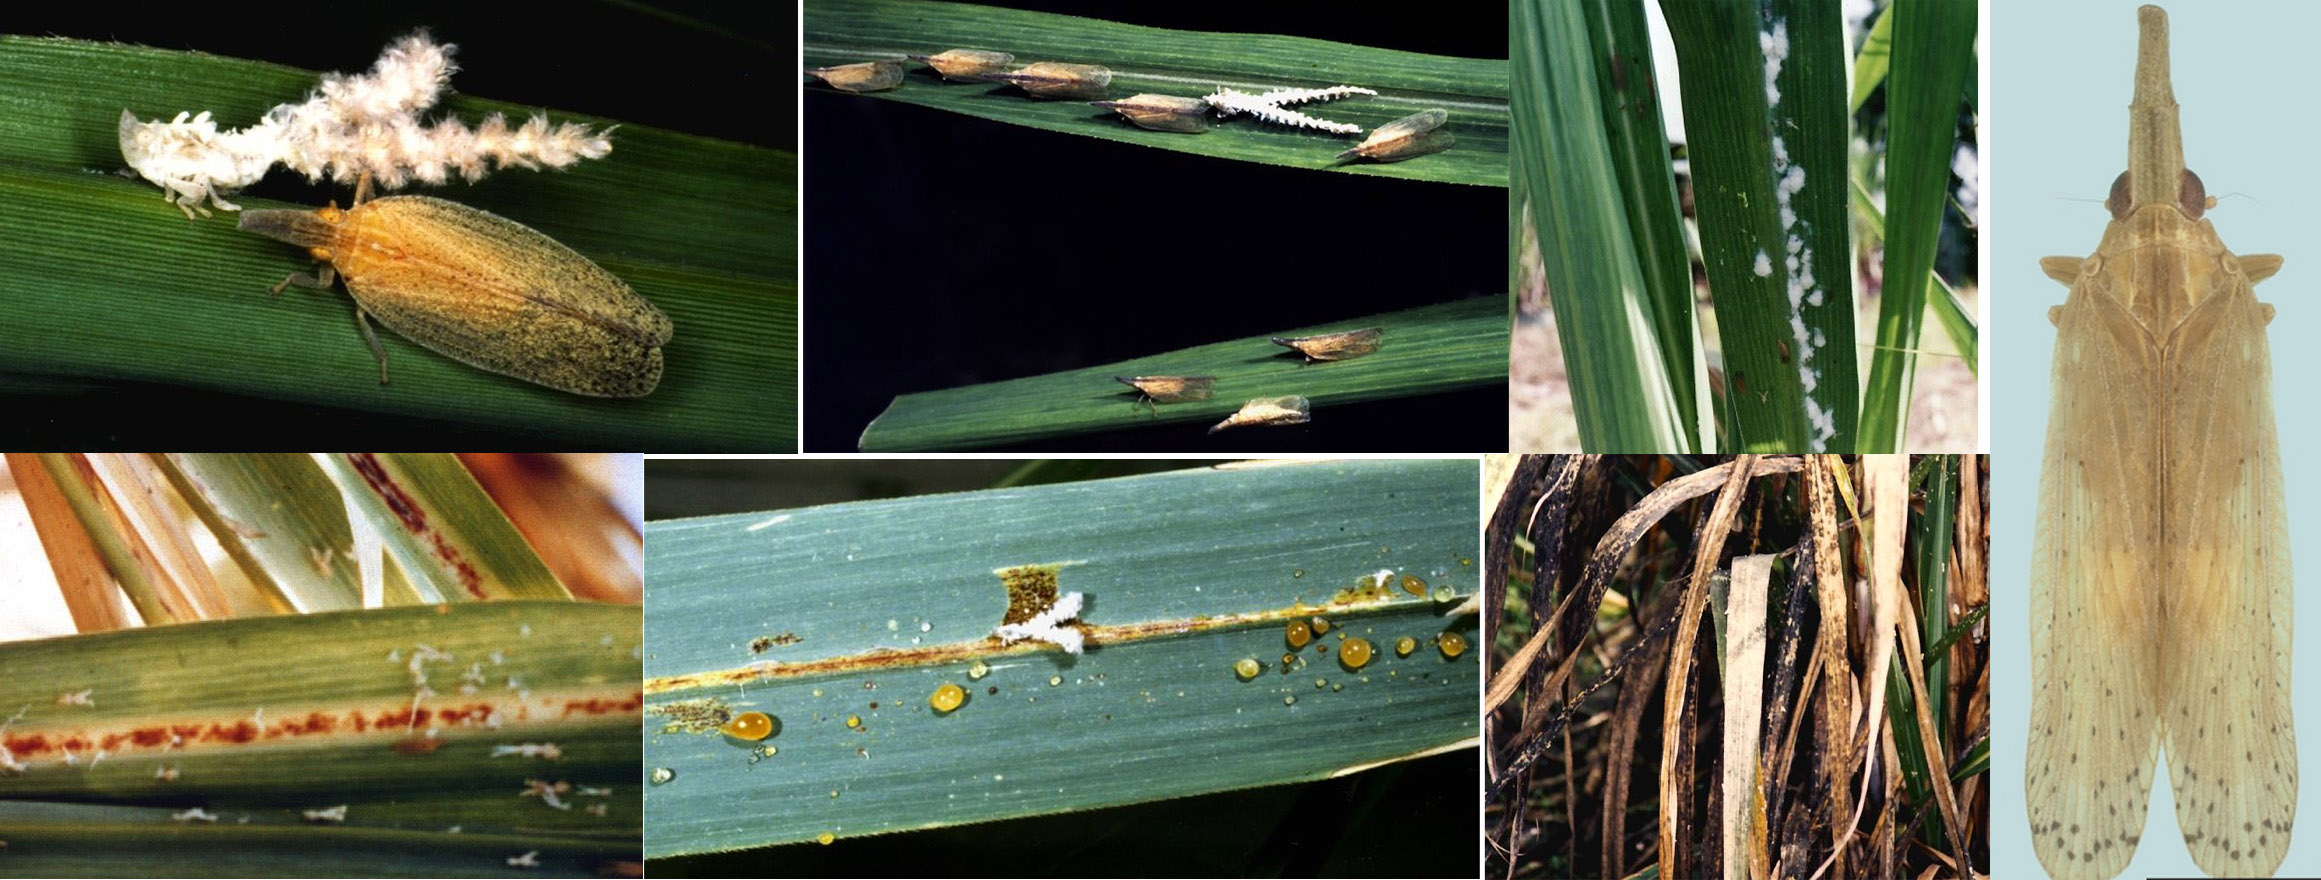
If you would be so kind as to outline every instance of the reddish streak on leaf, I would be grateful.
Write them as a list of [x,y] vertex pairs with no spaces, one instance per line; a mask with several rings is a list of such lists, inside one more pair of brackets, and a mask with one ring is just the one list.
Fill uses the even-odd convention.
[[[157,750],[202,745],[242,744],[330,735],[345,732],[397,732],[426,727],[432,719],[445,728],[480,729],[499,704],[480,701],[441,709],[399,707],[369,714],[363,709],[340,714],[320,712],[269,720],[263,728],[253,719],[219,722],[141,725],[119,730],[60,733],[26,732],[0,737],[0,741],[18,761],[61,759],[66,751],[84,755],[99,748],[111,753],[145,749]],[[641,714],[643,699],[641,690],[622,698],[597,698],[565,701],[563,715]],[[519,703],[506,707],[518,721],[529,715]]]
[[615,700],[594,698],[584,701],[566,701],[562,716],[569,717],[577,712],[592,716],[613,713],[636,713],[641,711],[643,700],[641,691],[623,700]]
[[425,539],[440,562],[458,578],[461,586],[471,597],[479,600],[487,598],[480,585],[480,573],[440,532],[430,527],[423,509],[413,497],[393,480],[373,453],[347,453],[346,457],[372,490],[401,522],[404,529],[413,536]]

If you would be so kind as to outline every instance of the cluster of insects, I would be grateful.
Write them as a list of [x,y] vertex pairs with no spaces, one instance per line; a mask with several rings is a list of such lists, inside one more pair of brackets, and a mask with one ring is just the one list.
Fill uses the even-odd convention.
[[[1143,92],[1120,100],[1108,98],[1114,72],[1101,65],[1044,60],[1010,70],[1016,59],[1012,53],[969,49],[953,49],[932,55],[906,55],[950,82],[998,82],[1014,85],[1035,99],[1080,100],[1117,113],[1131,124],[1148,130],[1196,134],[1208,130],[1212,111],[1221,119],[1243,114],[1270,124],[1347,136],[1362,134],[1361,126],[1319,118],[1291,108],[1296,105],[1378,94],[1375,90],[1347,85],[1318,88],[1282,87],[1257,93],[1222,87],[1201,98]],[[1337,154],[1337,158],[1392,162],[1443,151],[1455,144],[1444,109],[1431,109],[1381,125],[1360,144]],[[902,61],[880,60],[809,69],[805,72],[842,91],[874,93],[903,86],[908,71]]]
[[[1302,354],[1306,363],[1347,360],[1376,352],[1382,345],[1383,328],[1368,328],[1300,337],[1274,337],[1269,341]],[[1157,404],[1207,400],[1215,397],[1216,376],[1116,376],[1114,380],[1132,387],[1138,394],[1133,404],[1150,408],[1157,414]],[[1240,410],[1210,428],[1209,433],[1242,426],[1276,426],[1308,423],[1311,419],[1310,402],[1303,396],[1292,395],[1249,399]]]

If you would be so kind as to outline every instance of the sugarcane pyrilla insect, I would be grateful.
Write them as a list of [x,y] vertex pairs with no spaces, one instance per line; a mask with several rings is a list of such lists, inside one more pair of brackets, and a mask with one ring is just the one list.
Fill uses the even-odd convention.
[[238,227],[305,248],[322,264],[313,276],[293,273],[272,291],[291,285],[326,289],[341,275],[356,306],[359,328],[379,363],[381,384],[387,384],[386,355],[366,320],[372,317],[419,345],[470,365],[576,394],[601,397],[640,397],[655,390],[663,369],[662,345],[672,336],[670,319],[618,278],[571,249],[526,226],[474,208],[425,196],[396,196],[363,201],[368,186],[358,185],[356,206],[346,209],[245,211]]
[[[2130,114],[2127,167],[2111,187],[2109,223],[2091,256],[2043,258],[2042,271],[2071,289],[2049,316],[2056,329],[2051,407],[2029,583],[2031,700],[2023,790],[2034,850],[2043,868],[2060,880],[2108,879],[2126,870],[2145,825],[2156,754],[2164,746],[2178,829],[2195,865],[2217,876],[2267,876],[2283,864],[2298,806],[2298,748],[2291,686],[2294,585],[2280,437],[2276,428],[2267,327],[2276,313],[2253,289],[2282,266],[2277,255],[2237,255],[2226,247],[2206,212],[2215,206],[2187,164],[2169,68],[2169,18],[2159,7],[2143,6]],[[2203,58],[2202,64],[2238,64],[2237,58]]]
[[995,72],[982,75],[987,80],[1008,82],[1020,87],[1033,97],[1053,99],[1100,99],[1106,96],[1112,75],[1109,69],[1099,65],[1058,62],[1038,62],[1012,72]]
[[1382,328],[1367,328],[1359,330],[1292,338],[1274,337],[1272,343],[1294,349],[1304,355],[1307,363],[1344,360],[1373,353],[1381,347]]
[[1209,104],[1203,99],[1154,94],[1139,94],[1123,100],[1093,101],[1092,105],[1113,110],[1137,126],[1147,129],[1176,132],[1197,133],[1207,129]]
[[855,92],[881,91],[894,88],[902,84],[905,68],[900,61],[874,61],[811,69],[805,72],[820,78],[831,86],[844,91]]
[[1310,403],[1305,397],[1292,395],[1279,397],[1251,399],[1237,412],[1207,430],[1211,435],[1227,428],[1251,426],[1280,426],[1306,423],[1310,421]]
[[1338,158],[1358,157],[1380,162],[1393,162],[1446,150],[1455,143],[1455,136],[1444,126],[1447,119],[1447,110],[1432,109],[1390,122],[1377,128],[1359,145],[1338,154]]
[[1203,400],[1214,396],[1215,377],[1199,376],[1140,376],[1136,377],[1115,377],[1116,381],[1129,385],[1140,393],[1136,403],[1157,409],[1156,404]]
[[952,49],[933,55],[907,55],[909,59],[927,64],[948,81],[980,81],[985,74],[999,71],[1015,61],[1012,53],[966,49]]

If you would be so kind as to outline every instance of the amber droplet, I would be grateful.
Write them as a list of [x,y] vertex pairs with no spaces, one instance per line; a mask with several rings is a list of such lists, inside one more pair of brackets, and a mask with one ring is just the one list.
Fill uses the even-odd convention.
[[1373,646],[1365,639],[1357,637],[1346,639],[1339,647],[1338,655],[1341,665],[1350,670],[1358,670],[1369,662],[1373,653]]
[[1395,648],[1397,655],[1401,657],[1407,657],[1416,650],[1416,640],[1408,636],[1398,638]]
[[1455,632],[1444,632],[1438,638],[1438,647],[1446,658],[1457,658],[1467,650],[1466,638]]
[[1238,661],[1234,667],[1237,676],[1243,680],[1250,680],[1261,674],[1263,670],[1261,665],[1253,658],[1245,658]]
[[1424,580],[1414,575],[1405,574],[1401,580],[1401,585],[1404,590],[1412,595],[1423,597],[1427,594],[1427,586]]
[[1331,624],[1324,618],[1319,616],[1315,616],[1310,619],[1310,625],[1312,632],[1316,635],[1320,635],[1328,632]]
[[836,839],[834,834],[830,832],[823,832],[815,838],[820,845],[831,845]]
[[849,715],[846,720],[846,724],[849,728],[856,729],[861,728],[862,724],[861,720],[858,715]]
[[778,722],[765,713],[752,711],[738,714],[718,728],[721,733],[734,738],[749,741],[763,740],[774,733],[778,728]]
[[953,683],[945,683],[933,692],[930,698],[930,706],[939,713],[947,714],[960,707],[967,700],[967,695],[963,688]]
[[1288,623],[1286,630],[1287,643],[1294,649],[1301,649],[1312,640],[1312,631],[1309,623],[1305,620],[1293,620]]

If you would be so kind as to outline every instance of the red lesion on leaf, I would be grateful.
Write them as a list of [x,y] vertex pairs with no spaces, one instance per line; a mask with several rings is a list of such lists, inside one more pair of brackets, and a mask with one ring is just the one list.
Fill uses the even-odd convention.
[[476,599],[488,598],[482,589],[480,572],[444,535],[430,526],[423,507],[389,475],[375,454],[365,453],[347,453],[346,458],[371,489],[398,519],[408,534],[425,539],[438,560],[457,577],[463,590]]
[[[17,729],[0,732],[0,742],[20,762],[60,760],[67,751],[84,756],[99,749],[116,755],[135,751],[167,751],[184,748],[245,745],[367,733],[401,735],[407,743],[412,732],[433,727],[449,731],[483,731],[494,713],[516,724],[530,719],[531,702],[474,700],[448,707],[357,708],[341,713],[322,711],[291,713],[259,723],[254,717],[225,721],[180,722],[131,725],[115,729]],[[642,715],[643,691],[620,696],[562,700],[562,716]],[[417,753],[402,744],[395,748],[406,754],[433,752],[434,746]]]
[[637,713],[642,710],[643,694],[639,691],[625,698],[616,700],[612,699],[593,698],[585,701],[568,701],[564,704],[563,717],[569,717],[577,713],[592,716],[611,714]]

